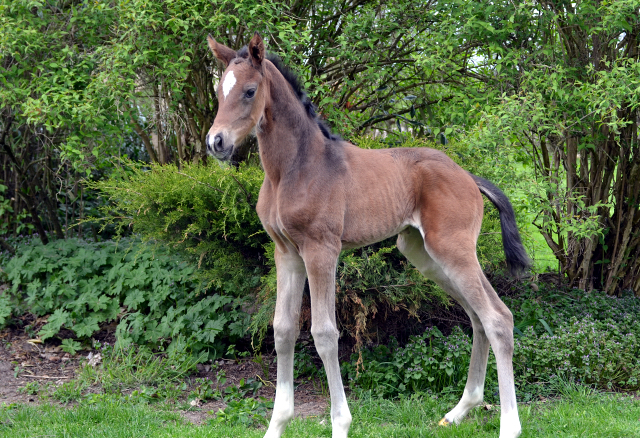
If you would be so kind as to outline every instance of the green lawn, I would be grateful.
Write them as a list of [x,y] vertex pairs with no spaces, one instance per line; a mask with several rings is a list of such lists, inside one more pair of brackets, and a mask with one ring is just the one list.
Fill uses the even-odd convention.
[[[264,430],[228,425],[212,425],[194,426],[182,420],[180,415],[160,405],[152,406],[128,403],[102,401],[94,404],[85,403],[72,408],[62,408],[50,405],[0,407],[0,436],[4,438],[31,437],[106,437],[110,438],[199,437],[262,437]],[[596,437],[627,438],[640,437],[640,400],[626,397],[598,394],[588,396],[577,394],[562,401],[520,405],[523,437]],[[498,437],[499,419],[498,411],[474,410],[469,419],[459,426],[442,428],[435,425],[449,406],[436,399],[392,401],[383,400],[351,401],[354,420],[349,437],[471,437]],[[285,437],[331,437],[331,431],[327,418],[315,418],[306,420],[294,420],[287,430]]]

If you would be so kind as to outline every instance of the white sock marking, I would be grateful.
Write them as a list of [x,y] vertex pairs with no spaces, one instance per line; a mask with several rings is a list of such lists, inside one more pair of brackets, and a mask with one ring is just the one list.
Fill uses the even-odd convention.
[[236,79],[234,75],[233,71],[229,71],[226,75],[222,86],[224,98],[226,98],[229,93],[234,86],[236,82]]

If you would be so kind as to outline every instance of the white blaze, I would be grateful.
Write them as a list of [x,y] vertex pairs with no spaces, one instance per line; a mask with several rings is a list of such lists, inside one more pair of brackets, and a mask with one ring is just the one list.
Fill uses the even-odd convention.
[[222,86],[224,98],[226,98],[229,93],[234,86],[236,82],[236,79],[234,75],[233,71],[229,71],[226,75]]

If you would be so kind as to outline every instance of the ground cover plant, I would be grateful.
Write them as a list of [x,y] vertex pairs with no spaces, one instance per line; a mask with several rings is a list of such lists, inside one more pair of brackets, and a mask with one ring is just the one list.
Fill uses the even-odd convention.
[[[567,381],[590,385],[596,388],[634,391],[639,388],[640,366],[640,322],[640,302],[630,294],[620,297],[609,297],[599,292],[588,292],[544,286],[539,290],[523,289],[520,293],[504,298],[514,313],[515,329],[514,369],[519,400],[526,401],[558,393],[558,382]],[[401,346],[396,342],[364,350],[362,362],[354,355],[349,362],[343,363],[343,369],[356,393],[368,392],[377,396],[390,397],[407,396],[416,392],[435,394],[451,393],[460,394],[464,387],[471,348],[471,337],[456,325],[451,334],[445,337],[437,327],[428,328],[422,335],[411,337],[407,345]],[[495,361],[491,352],[485,389],[485,400],[494,403],[497,390]]]
[[244,335],[250,317],[240,309],[241,301],[210,287],[195,276],[195,268],[162,246],[147,246],[133,240],[90,242],[77,239],[53,241],[45,246],[36,240],[19,247],[18,253],[3,266],[4,276],[10,287],[0,297],[0,314],[5,324],[26,312],[47,320],[45,325],[30,328],[43,341],[54,337],[62,340],[63,346],[69,353],[74,353],[106,324],[115,323],[118,341],[125,344],[131,342],[154,348],[182,351],[185,345],[195,354],[205,351],[209,359],[224,355],[228,345]]

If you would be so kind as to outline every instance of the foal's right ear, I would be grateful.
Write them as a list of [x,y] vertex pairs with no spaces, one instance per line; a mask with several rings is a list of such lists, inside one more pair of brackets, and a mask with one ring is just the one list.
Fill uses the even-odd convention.
[[222,62],[226,68],[229,64],[236,56],[236,51],[224,45],[219,43],[209,34],[207,37],[208,46],[216,58]]
[[252,64],[256,68],[260,70],[262,67],[262,62],[265,56],[265,48],[264,43],[261,37],[257,31],[252,38],[249,43],[248,48]]

